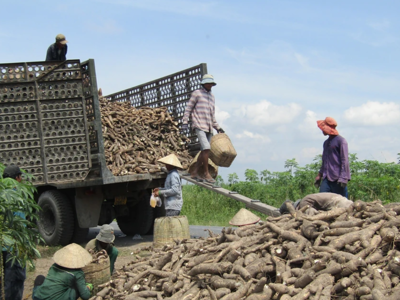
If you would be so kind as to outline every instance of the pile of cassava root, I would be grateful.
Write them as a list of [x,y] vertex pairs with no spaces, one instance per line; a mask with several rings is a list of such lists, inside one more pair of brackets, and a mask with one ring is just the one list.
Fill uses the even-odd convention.
[[157,160],[172,153],[176,154],[184,169],[187,169],[192,158],[185,146],[189,140],[187,137],[181,134],[177,125],[165,107],[156,108],[144,107],[139,109],[133,108],[129,102],[113,102],[109,101],[103,97],[100,97],[100,103],[102,130],[104,142],[105,154],[107,166],[115,176],[134,174],[153,173],[160,172],[161,164],[157,163]]
[[307,214],[307,206],[298,212],[289,204],[290,214],[272,218],[254,225],[224,229],[220,235],[215,235],[210,231],[208,239],[195,239],[176,241],[159,249],[151,249],[150,256],[140,257],[118,270],[111,281],[101,286],[103,289],[91,299],[101,300],[105,299],[130,300],[154,299],[187,300],[205,299],[240,300],[267,300],[271,299],[288,300],[312,299],[317,300],[337,299],[388,300],[400,299],[400,255],[399,248],[400,204],[391,204],[384,206],[378,201],[368,203],[357,201],[349,209],[338,208],[311,216]]
[[106,250],[103,249],[99,251],[96,251],[92,249],[89,249],[88,252],[92,255],[92,259],[91,263],[100,263],[100,261],[101,261],[108,258],[108,254],[107,254]]

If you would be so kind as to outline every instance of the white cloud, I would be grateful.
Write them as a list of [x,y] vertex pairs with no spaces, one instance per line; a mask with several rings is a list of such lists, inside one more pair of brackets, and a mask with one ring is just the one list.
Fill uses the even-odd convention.
[[320,129],[318,129],[316,121],[320,119],[314,111],[308,110],[307,110],[304,118],[299,124],[297,127],[300,133],[300,134],[303,138],[312,139],[314,140],[319,139],[322,135]]
[[291,103],[284,105],[277,105],[265,100],[263,100],[258,103],[251,105],[246,105],[241,107],[241,112],[244,117],[252,124],[258,126],[264,126],[282,124],[290,123],[301,111],[301,106],[295,103]]
[[312,129],[316,127],[317,116],[316,113],[310,110],[307,110],[303,122],[299,125],[299,129],[303,131],[306,130]]
[[222,127],[224,127],[226,123],[226,119],[227,121],[230,117],[230,114],[226,111],[221,110],[217,105],[215,108],[216,121],[217,119],[218,124]]
[[385,102],[369,101],[357,107],[351,107],[344,112],[344,119],[354,124],[376,126],[399,123],[400,117],[400,105],[393,102]]
[[247,132],[246,130],[241,133],[235,135],[236,138],[241,139],[250,139],[255,140],[262,143],[268,143],[271,141],[269,137],[265,135],[262,135],[248,131]]

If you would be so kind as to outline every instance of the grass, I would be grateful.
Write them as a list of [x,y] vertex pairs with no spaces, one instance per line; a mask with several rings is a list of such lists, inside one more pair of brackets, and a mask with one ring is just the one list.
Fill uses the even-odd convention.
[[[222,195],[198,186],[188,184],[183,186],[182,193],[183,191],[183,207],[180,215],[186,215],[190,225],[221,226],[232,226],[228,223],[241,208],[246,208],[245,204]],[[262,220],[266,220],[266,215],[248,208],[248,210],[260,217]]]
[[61,246],[52,246],[42,245],[38,245],[37,248],[38,249],[40,253],[42,258],[51,258],[54,256],[55,252],[61,249],[63,247]]

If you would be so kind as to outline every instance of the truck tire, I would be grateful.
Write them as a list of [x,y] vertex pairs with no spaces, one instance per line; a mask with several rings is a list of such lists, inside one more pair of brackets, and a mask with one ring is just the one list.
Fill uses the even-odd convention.
[[125,216],[117,216],[117,222],[119,227],[122,232],[127,235],[134,235],[136,234],[143,235],[147,234],[152,226],[153,222],[153,208],[149,204],[149,194],[146,192],[140,201],[129,209],[129,215]]
[[40,233],[47,245],[67,245],[71,240],[74,229],[74,212],[70,201],[68,197],[57,190],[49,190],[41,194],[38,201],[38,204],[42,209],[39,214],[38,229]]

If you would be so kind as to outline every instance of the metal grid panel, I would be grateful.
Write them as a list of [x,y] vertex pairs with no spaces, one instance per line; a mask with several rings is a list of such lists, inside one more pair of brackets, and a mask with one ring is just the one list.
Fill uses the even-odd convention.
[[0,64],[0,159],[5,165],[16,164],[35,176],[33,183],[37,185],[49,183],[58,183],[82,180],[86,177],[91,165],[88,147],[88,139],[85,103],[83,97],[83,90],[82,75],[79,59],[60,63],[46,62]]
[[[147,83],[106,96],[109,101],[130,102],[133,107],[141,107],[146,106],[155,108],[156,107],[166,106],[172,117],[178,122],[180,128],[181,127],[183,115],[188,101],[192,92],[200,87],[200,83],[203,75],[207,73],[207,67],[204,63],[193,67],[170,75]],[[189,121],[189,128],[185,135],[190,138],[192,144],[197,143],[197,137],[191,130],[191,121]]]
[[89,61],[82,62],[81,66],[83,82],[83,94],[85,98],[86,108],[86,116],[88,124],[89,141],[90,145],[90,150],[92,154],[98,154],[99,152],[98,134],[95,125],[96,116],[95,115],[95,103],[94,96],[98,97],[97,96],[97,86],[94,67],[94,62],[89,60]]
[[0,64],[0,83],[6,83],[25,82],[32,81],[53,81],[62,80],[81,79],[80,64],[79,60],[69,60],[64,62],[42,62],[44,61],[37,62]]

